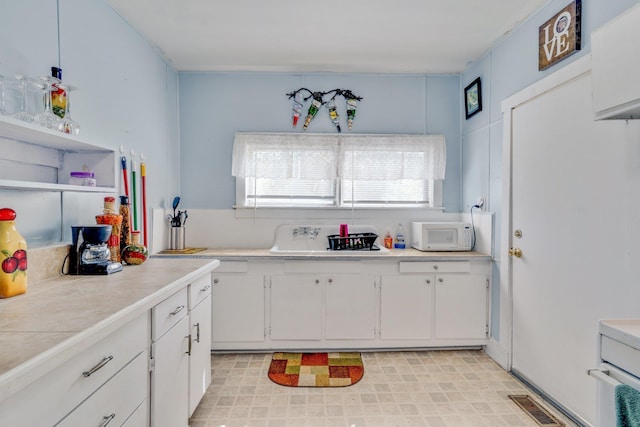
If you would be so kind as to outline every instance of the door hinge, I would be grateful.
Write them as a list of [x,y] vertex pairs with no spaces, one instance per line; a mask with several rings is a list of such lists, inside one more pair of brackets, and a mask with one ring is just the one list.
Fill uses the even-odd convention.
[[149,360],[148,366],[149,372],[153,372],[155,368],[155,361],[152,356]]
[[486,282],[486,288],[489,289],[490,283],[489,279],[487,277]]
[[264,337],[270,336],[271,332],[271,327],[269,326],[270,327],[265,327],[264,330]]
[[485,335],[488,339],[489,335],[489,325],[487,324],[485,328]]

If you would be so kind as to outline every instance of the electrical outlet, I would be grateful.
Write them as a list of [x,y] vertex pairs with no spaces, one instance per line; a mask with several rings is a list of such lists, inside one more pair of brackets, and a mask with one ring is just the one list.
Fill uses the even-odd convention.
[[480,197],[477,199],[476,206],[479,208],[483,208],[485,202],[485,198],[484,197]]

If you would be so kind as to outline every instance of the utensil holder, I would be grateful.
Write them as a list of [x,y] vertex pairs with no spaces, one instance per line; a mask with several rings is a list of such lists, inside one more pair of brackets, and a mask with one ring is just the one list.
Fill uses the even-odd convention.
[[182,227],[171,227],[170,242],[170,250],[181,250],[185,249],[185,227],[181,226]]

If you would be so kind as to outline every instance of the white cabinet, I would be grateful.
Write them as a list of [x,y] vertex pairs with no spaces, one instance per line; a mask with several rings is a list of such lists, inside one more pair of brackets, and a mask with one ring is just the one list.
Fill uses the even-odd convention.
[[382,340],[429,340],[432,336],[434,304],[434,290],[435,274],[425,275],[383,275],[381,281],[381,306],[380,335]]
[[640,86],[637,82],[637,72],[640,67],[640,50],[637,45],[640,35],[640,5],[636,5],[591,33],[592,55],[592,69],[593,103],[596,119],[640,119]]
[[152,338],[151,355],[153,367],[151,378],[151,424],[155,427],[187,427],[189,415],[188,388],[189,350],[189,320],[187,308],[188,299],[186,287],[152,309]]
[[191,416],[211,383],[211,336],[212,314],[211,291],[211,275],[206,275],[189,285],[190,328],[190,335],[191,345],[189,363],[189,416]]
[[440,274],[435,276],[435,335],[436,339],[483,339],[487,337],[488,331],[488,280],[486,276],[480,275],[468,275]]
[[288,274],[271,276],[270,337],[273,340],[356,340],[373,339],[375,335],[376,297],[375,276],[354,274]]
[[[115,413],[121,424],[148,395],[148,373],[146,351],[149,340],[149,328],[148,313],[144,313],[119,329],[82,352],[21,391],[0,402],[0,426],[12,426],[37,427],[56,424],[93,394],[100,393],[100,400],[110,405],[97,407],[87,401],[87,406],[81,405],[82,410],[69,419],[80,418],[93,421],[77,423],[74,425],[97,425],[103,416]],[[124,406],[119,399],[121,388],[130,389],[133,393]],[[72,425],[67,420],[62,425]],[[109,411],[101,415],[99,411]]]
[[376,277],[371,275],[341,274],[332,274],[325,278],[325,340],[372,340],[375,336],[376,300]]
[[249,274],[241,272],[235,273],[217,273],[212,274],[212,349],[234,349],[238,343],[256,343],[263,342],[265,333],[264,318],[265,303],[264,276],[260,274]]
[[312,275],[304,275],[292,274],[290,275],[275,275],[271,277],[270,298],[270,336],[272,340],[320,340],[322,336],[322,278]]
[[[3,147],[0,156],[0,188],[31,190],[88,192],[114,192],[116,184],[116,158],[113,150],[88,143],[79,138],[0,115],[0,141]],[[82,171],[85,166],[95,173],[97,187],[67,185],[71,171]]]

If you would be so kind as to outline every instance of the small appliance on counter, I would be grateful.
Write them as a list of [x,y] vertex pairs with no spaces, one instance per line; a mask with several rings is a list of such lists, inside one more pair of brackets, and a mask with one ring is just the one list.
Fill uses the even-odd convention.
[[474,230],[471,224],[458,222],[411,222],[411,244],[413,248],[422,251],[469,251],[473,249]]
[[112,229],[112,225],[93,225],[89,226],[72,226],[72,242],[69,255],[69,275],[106,275],[117,272],[122,270],[123,266],[120,262],[112,262],[110,258],[111,254],[107,243],[111,235]]

